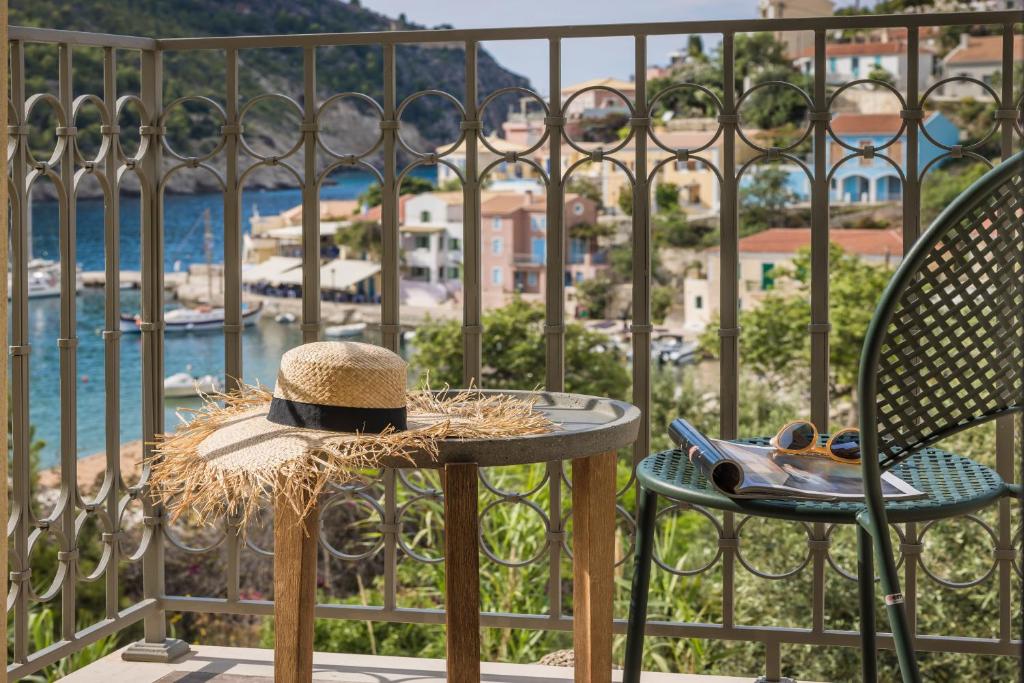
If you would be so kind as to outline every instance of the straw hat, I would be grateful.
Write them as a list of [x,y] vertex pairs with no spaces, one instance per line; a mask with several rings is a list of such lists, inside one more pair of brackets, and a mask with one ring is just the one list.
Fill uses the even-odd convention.
[[152,463],[151,491],[168,505],[175,518],[187,510],[207,522],[226,514],[240,516],[243,525],[258,508],[263,494],[284,495],[300,514],[308,513],[327,481],[346,482],[358,476],[360,470],[378,467],[383,460],[404,457],[417,450],[436,456],[438,440],[456,438],[490,438],[547,432],[552,424],[527,401],[506,396],[485,396],[478,391],[408,393],[406,362],[383,347],[353,342],[314,342],[297,347],[283,354],[273,394],[260,387],[246,387],[238,392],[208,397],[206,405],[172,434],[159,437]]

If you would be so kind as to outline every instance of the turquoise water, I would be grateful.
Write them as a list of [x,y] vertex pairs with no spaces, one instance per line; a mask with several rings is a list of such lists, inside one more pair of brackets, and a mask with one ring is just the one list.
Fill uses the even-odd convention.
[[[60,427],[59,358],[56,340],[59,335],[59,299],[31,299],[29,305],[29,331],[31,347],[30,419],[36,428],[36,437],[46,442],[40,461],[46,467],[59,461]],[[80,457],[102,451],[105,444],[104,348],[100,334],[103,324],[103,291],[88,288],[78,297],[77,308],[79,346],[77,354],[77,452]],[[202,227],[195,221],[204,209],[210,209],[214,228],[214,261],[221,261],[223,200],[219,194],[165,197],[165,267],[186,269],[191,262],[203,262]],[[298,325],[282,325],[268,318],[243,333],[243,365],[245,381],[273,384],[280,353],[302,342]],[[167,335],[165,345],[165,375],[190,369],[194,377],[206,374],[222,375],[224,366],[223,334],[216,332]],[[141,438],[141,377],[140,336],[127,334],[121,338],[120,407],[120,439],[121,443]],[[103,203],[99,200],[80,200],[77,204],[77,261],[84,270],[104,269],[103,237]],[[56,202],[33,202],[33,252],[36,257],[58,259],[57,208]],[[246,232],[255,207],[266,216],[302,203],[299,189],[247,191],[243,197],[243,228]],[[139,199],[124,197],[121,202],[121,263],[124,270],[139,269]],[[335,175],[336,184],[322,188],[322,199],[353,199],[374,180],[367,173],[346,173]],[[197,405],[195,400],[167,400],[166,427],[173,428],[177,408]],[[128,290],[120,293],[124,312],[137,312],[139,292]],[[431,169],[421,169],[426,178]]]

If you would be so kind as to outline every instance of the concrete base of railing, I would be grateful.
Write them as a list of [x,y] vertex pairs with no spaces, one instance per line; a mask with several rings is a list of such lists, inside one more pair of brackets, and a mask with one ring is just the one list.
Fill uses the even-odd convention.
[[780,677],[776,679],[770,679],[764,676],[760,676],[762,677],[757,678],[754,683],[797,683],[797,680],[787,677]]
[[190,651],[188,643],[179,639],[168,638],[160,642],[153,643],[144,641],[140,641],[131,645],[122,652],[122,659],[135,662],[149,662],[166,663],[175,661],[187,655]]

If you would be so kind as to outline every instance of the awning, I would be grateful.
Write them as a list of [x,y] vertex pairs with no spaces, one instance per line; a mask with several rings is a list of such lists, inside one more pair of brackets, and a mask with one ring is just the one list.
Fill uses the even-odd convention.
[[[260,235],[262,237],[267,237],[279,240],[292,240],[301,241],[303,227],[300,225],[293,225],[284,227],[272,229],[265,232]],[[319,234],[321,238],[324,237],[333,236],[339,228],[349,227],[352,224],[348,221],[322,221],[319,226]]]
[[405,225],[399,226],[400,232],[409,233],[435,233],[447,231],[447,225],[440,225],[434,224],[432,225],[410,225],[412,226]]
[[286,274],[294,270],[301,273],[300,269],[302,262],[301,258],[293,257],[273,256],[265,261],[244,268],[242,272],[242,282],[248,284],[254,284],[262,281],[274,283],[281,283]]
[[[323,290],[343,290],[374,276],[382,270],[380,264],[372,261],[341,259],[335,259],[320,267],[320,285]],[[279,282],[285,284],[302,285],[302,270],[300,268],[286,272]]]

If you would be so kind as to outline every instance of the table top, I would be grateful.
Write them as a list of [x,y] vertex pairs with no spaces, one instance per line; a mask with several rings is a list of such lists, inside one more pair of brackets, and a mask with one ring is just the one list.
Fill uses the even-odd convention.
[[525,399],[536,399],[535,407],[557,425],[548,433],[493,439],[455,439],[438,442],[439,454],[435,459],[424,453],[411,453],[412,462],[406,459],[396,459],[386,462],[386,466],[401,467],[439,468],[449,463],[475,463],[483,467],[502,466],[554,461],[593,456],[633,444],[638,433],[640,421],[640,410],[633,405],[616,400],[585,395],[543,391],[481,390],[486,395],[502,394]]

